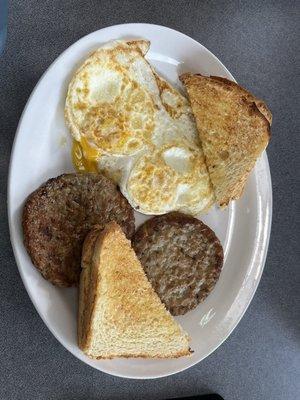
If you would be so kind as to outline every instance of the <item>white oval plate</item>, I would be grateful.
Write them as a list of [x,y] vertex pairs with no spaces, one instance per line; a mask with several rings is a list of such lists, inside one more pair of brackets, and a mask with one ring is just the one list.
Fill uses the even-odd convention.
[[[202,360],[215,350],[230,334],[245,312],[254,294],[261,276],[266,256],[270,232],[272,205],[271,183],[267,157],[265,153],[257,163],[255,169],[251,175],[242,199],[234,203],[225,211],[214,209],[202,219],[216,232],[223,244],[225,252],[225,261],[221,276],[214,290],[205,302],[192,311],[178,319],[192,338],[191,346],[195,353],[191,357],[169,360],[119,359],[102,361],[90,360],[78,349],[76,334],[77,292],[75,288],[65,289],[57,288],[48,283],[33,266],[23,245],[21,222],[21,214],[24,201],[29,194],[47,179],[65,172],[73,171],[70,155],[70,137],[64,122],[64,104],[68,84],[74,72],[90,52],[109,40],[121,38],[145,38],[151,40],[151,47],[147,57],[160,74],[179,87],[178,74],[188,71],[233,78],[219,60],[203,46],[187,36],[169,28],[147,24],[124,24],[103,29],[85,36],[65,51],[48,69],[37,84],[27,103],[18,127],[12,153],[8,186],[8,210],[11,240],[18,267],[25,286],[32,301],[44,322],[58,340],[74,355],[92,367],[113,375],[132,378],[154,378],[166,376],[183,370]],[[138,225],[144,218],[140,214],[136,214]]]

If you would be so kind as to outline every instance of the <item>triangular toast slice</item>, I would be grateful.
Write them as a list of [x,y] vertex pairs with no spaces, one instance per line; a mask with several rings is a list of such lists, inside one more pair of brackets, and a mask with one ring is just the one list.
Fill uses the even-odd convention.
[[111,221],[100,234],[96,229],[89,233],[84,243],[82,261],[82,268],[80,284],[78,330],[79,346],[88,357],[99,359],[107,359],[119,357],[168,358],[189,355],[191,352],[189,348],[189,337],[166,309],[154,291],[145,274],[143,269],[132,248],[118,224]]
[[197,74],[186,73],[179,77],[186,88],[195,118],[209,173],[214,189],[216,201],[221,207],[227,206],[230,200],[238,199],[242,194],[247,178],[257,159],[268,144],[270,136],[270,125],[272,121],[272,115],[265,104],[243,88],[228,79],[212,76],[208,77]]

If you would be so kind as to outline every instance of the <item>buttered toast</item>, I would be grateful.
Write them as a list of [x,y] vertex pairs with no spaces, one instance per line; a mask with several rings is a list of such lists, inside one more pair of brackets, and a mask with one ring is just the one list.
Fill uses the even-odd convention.
[[78,335],[79,346],[88,357],[99,359],[105,359],[120,357],[169,358],[190,355],[189,337],[166,309],[155,292],[148,280],[139,261],[120,227],[114,222],[110,222],[100,234],[95,228],[86,238],[83,249],[79,304]]

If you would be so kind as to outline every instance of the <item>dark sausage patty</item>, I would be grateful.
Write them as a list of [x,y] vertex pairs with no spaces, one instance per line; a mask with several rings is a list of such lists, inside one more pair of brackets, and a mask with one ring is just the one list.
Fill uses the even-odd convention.
[[47,280],[58,286],[72,286],[78,284],[81,267],[81,253],[83,241],[88,231],[95,225],[102,227],[110,221],[115,220],[122,228],[129,239],[134,232],[134,217],[132,208],[111,180],[100,174],[87,173],[79,174],[65,174],[49,180],[35,191],[27,198],[24,208],[22,221],[25,245],[33,263]]
[[137,230],[133,238],[133,247],[153,287],[160,298],[172,315],[181,315],[195,308],[199,303],[205,299],[214,287],[219,277],[223,262],[223,250],[220,242],[213,231],[198,219],[176,212],[171,213],[149,219]]

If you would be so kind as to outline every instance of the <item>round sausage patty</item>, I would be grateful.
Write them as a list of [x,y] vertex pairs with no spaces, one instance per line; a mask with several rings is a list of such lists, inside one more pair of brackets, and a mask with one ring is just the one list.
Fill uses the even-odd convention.
[[135,232],[133,239],[133,247],[153,287],[160,298],[172,315],[181,315],[195,308],[199,303],[205,299],[214,287],[219,277],[223,262],[223,250],[219,240],[211,229],[196,218],[176,212],[172,212],[148,220]]
[[115,220],[123,229],[129,239],[134,233],[134,217],[133,210],[125,198],[111,180],[100,174],[87,173],[79,174],[65,174],[49,180],[30,195],[26,201],[24,208],[22,221],[25,245],[33,263],[47,280],[58,286],[72,286],[78,284],[81,268],[81,252],[84,239],[89,230],[95,225],[102,227],[110,221]]

